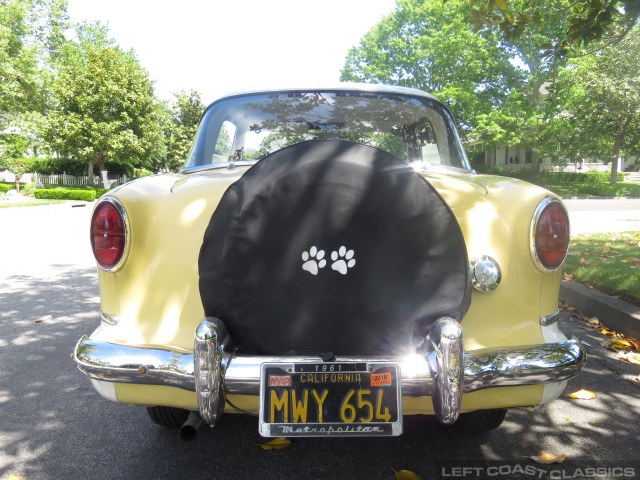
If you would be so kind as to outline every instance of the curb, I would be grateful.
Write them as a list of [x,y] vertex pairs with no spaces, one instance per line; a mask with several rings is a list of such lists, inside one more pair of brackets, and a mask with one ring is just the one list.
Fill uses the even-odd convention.
[[615,331],[634,338],[640,338],[640,307],[605,294],[595,289],[589,288],[581,284],[571,281],[562,281],[560,288],[560,300],[569,305],[599,318],[604,325]]

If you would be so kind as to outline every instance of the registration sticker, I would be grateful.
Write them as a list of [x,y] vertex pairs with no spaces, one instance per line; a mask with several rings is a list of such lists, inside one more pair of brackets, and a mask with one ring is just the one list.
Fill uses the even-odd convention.
[[392,376],[390,372],[384,372],[382,373],[375,373],[371,374],[371,386],[375,387],[380,386],[392,386]]

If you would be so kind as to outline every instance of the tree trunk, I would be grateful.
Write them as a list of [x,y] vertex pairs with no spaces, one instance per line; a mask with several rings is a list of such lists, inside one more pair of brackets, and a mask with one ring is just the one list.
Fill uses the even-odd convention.
[[16,190],[19,194],[20,190],[20,187],[19,182],[21,178],[21,175],[17,175],[16,173],[15,178]]
[[613,155],[612,163],[611,168],[611,173],[610,184],[613,185],[617,184],[618,165],[620,152],[624,139],[626,132],[627,127],[629,124],[630,120],[628,120],[620,126],[618,131],[615,136]]
[[540,176],[541,166],[540,157],[538,153],[534,150],[531,154],[531,171],[533,178],[538,179]]
[[617,184],[618,165],[620,149],[621,149],[622,139],[619,132],[615,138],[613,156],[611,167],[611,171],[610,184],[613,185]]
[[94,183],[93,162],[93,160],[89,160],[88,169],[88,184],[93,187]]

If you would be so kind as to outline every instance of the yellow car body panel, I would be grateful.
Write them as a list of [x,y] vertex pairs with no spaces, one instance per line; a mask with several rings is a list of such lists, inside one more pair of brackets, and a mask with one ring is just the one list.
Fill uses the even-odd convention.
[[[121,267],[111,272],[98,269],[102,313],[117,318],[117,325],[105,325],[92,335],[93,339],[117,344],[158,348],[184,353],[193,352],[194,332],[204,316],[198,285],[198,257],[205,230],[220,199],[228,187],[246,171],[246,167],[231,169],[221,167],[196,173],[163,175],[143,178],[107,194],[118,200],[126,210],[126,222],[130,230],[128,251]],[[513,347],[545,343],[540,318],[556,313],[561,272],[544,273],[535,267],[531,249],[530,229],[535,210],[541,201],[553,194],[534,185],[507,178],[459,173],[443,174],[422,173],[444,199],[456,216],[467,246],[469,259],[485,255],[495,258],[502,271],[502,282],[496,290],[488,292],[473,291],[471,305],[462,323],[465,351],[502,347]],[[493,388],[463,395],[462,411],[539,404],[542,397],[543,385]],[[140,405],[154,405],[161,396],[164,405],[197,410],[196,393],[167,386],[116,384],[115,391],[119,402]],[[429,397],[404,397],[405,414],[433,414],[433,406]],[[235,396],[239,408],[254,411],[257,407],[257,397]]]

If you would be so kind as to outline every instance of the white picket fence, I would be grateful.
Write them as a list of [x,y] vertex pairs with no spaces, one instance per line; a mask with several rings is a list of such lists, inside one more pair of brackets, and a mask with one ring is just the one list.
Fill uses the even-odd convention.
[[[20,179],[21,184],[30,183],[48,185],[89,185],[89,181],[88,176],[74,176],[65,174],[53,175],[44,175],[36,173],[24,173]],[[7,170],[0,172],[0,182],[15,183],[15,175]],[[111,185],[126,183],[128,180],[126,175],[109,177],[109,181]],[[102,186],[101,176],[97,175],[94,178],[94,186]]]

